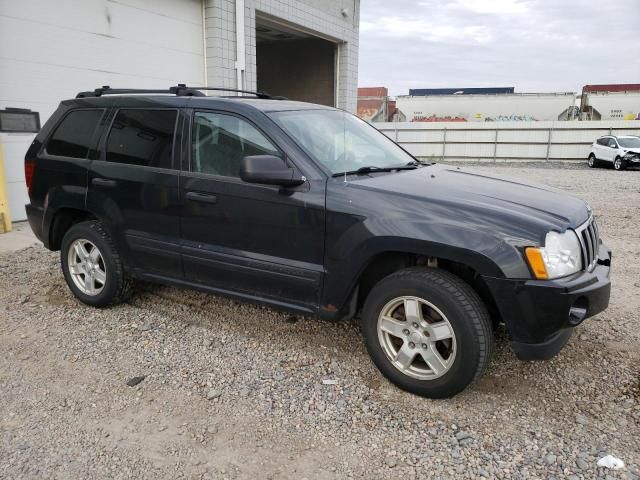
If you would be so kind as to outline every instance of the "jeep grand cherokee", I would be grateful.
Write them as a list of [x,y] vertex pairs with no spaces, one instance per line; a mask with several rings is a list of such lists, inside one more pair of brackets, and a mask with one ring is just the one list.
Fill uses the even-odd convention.
[[116,90],[104,87],[62,102],[32,143],[25,157],[25,175],[29,193],[28,218],[33,231],[49,250],[60,250],[63,275],[72,293],[84,303],[101,308],[127,299],[134,279],[188,287],[333,321],[359,317],[366,346],[378,370],[402,389],[427,397],[451,397],[465,388],[485,372],[494,348],[494,325],[504,321],[519,359],[549,359],[563,347],[577,324],[608,307],[610,252],[602,242],[591,210],[585,202],[555,189],[418,160],[368,124],[343,111],[319,105],[269,98],[263,94],[210,98],[197,89],[180,86],[158,91]]

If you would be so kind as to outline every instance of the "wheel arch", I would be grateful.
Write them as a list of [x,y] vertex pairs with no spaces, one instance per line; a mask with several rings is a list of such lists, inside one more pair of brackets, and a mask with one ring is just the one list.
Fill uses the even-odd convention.
[[[473,288],[483,300],[493,318],[499,321],[500,317],[495,300],[481,275],[488,275],[494,277],[504,277],[502,270],[490,259],[479,253],[455,247],[444,246],[444,248],[412,249],[392,249],[375,252],[362,263],[357,273],[348,285],[346,299],[339,303],[331,303],[327,297],[332,293],[326,294],[320,309],[320,315],[325,318],[342,319],[349,319],[360,311],[370,291],[382,279],[402,269],[420,265],[437,267],[450,272],[459,277]],[[338,310],[333,305],[342,305]]]
[[71,207],[63,207],[58,209],[52,214],[48,231],[48,246],[51,251],[58,251],[61,247],[62,239],[68,230],[74,225],[81,222],[91,220],[99,220],[96,216],[87,210]]

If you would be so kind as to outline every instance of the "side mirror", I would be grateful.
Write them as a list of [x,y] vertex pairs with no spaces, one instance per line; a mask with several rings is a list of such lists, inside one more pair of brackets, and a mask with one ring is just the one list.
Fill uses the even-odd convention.
[[277,185],[285,187],[291,187],[303,184],[305,180],[299,176],[296,179],[296,173],[294,169],[288,166],[282,158],[272,155],[254,155],[250,156],[245,156],[242,160],[240,170],[240,178],[247,183],[253,183],[271,185]]

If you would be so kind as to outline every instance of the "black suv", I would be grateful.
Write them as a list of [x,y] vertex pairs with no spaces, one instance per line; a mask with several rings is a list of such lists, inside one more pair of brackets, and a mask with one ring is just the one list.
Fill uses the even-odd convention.
[[359,316],[366,347],[379,370],[400,388],[428,397],[449,397],[461,391],[484,372],[492,356],[495,326],[504,321],[519,359],[549,359],[564,346],[576,325],[607,307],[610,293],[610,252],[602,242],[589,205],[556,189],[486,175],[459,168],[420,162],[366,122],[338,109],[257,95],[229,97],[204,96],[201,90],[180,86],[164,91],[114,90],[104,87],[63,102],[32,143],[24,162],[30,201],[27,210],[31,228],[49,250],[60,250],[63,275],[72,292],[83,302],[100,308],[126,299],[134,279],[188,287],[330,320],[344,320]]

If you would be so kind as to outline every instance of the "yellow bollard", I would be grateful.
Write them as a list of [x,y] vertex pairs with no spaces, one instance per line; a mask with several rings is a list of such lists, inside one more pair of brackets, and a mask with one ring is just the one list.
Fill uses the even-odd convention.
[[2,148],[2,144],[0,142],[0,233],[5,233],[12,230],[9,208],[7,185],[4,167],[4,161]]

